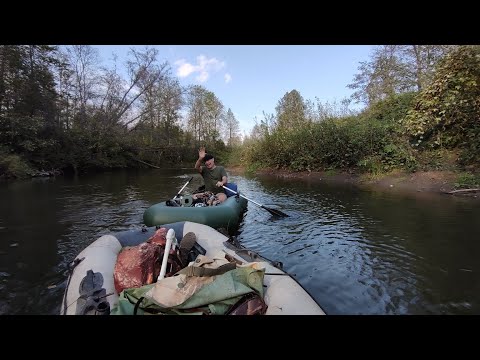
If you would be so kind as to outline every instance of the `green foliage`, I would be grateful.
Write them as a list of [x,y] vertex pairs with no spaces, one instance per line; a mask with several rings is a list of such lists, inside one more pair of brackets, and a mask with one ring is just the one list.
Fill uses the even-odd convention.
[[47,135],[50,133],[48,128],[45,123],[43,118],[39,116],[25,116],[14,114],[8,116],[0,116],[0,126],[3,130],[0,134],[0,143],[9,151],[18,154],[23,158],[27,159],[31,164],[39,168],[48,168],[50,164],[49,158],[59,153],[57,147],[58,141],[54,137]]
[[20,156],[13,154],[8,155],[1,151],[0,152],[0,178],[12,178],[23,179],[28,177],[32,175],[33,171],[30,167]]
[[286,168],[296,171],[349,168],[357,167],[364,171],[371,172],[387,172],[397,168],[403,168],[413,172],[418,166],[414,152],[410,147],[399,135],[398,120],[405,116],[414,98],[415,93],[406,93],[387,98],[378,102],[360,115],[337,118],[328,118],[320,122],[305,124],[292,129],[277,128],[273,133],[248,146],[248,154],[245,158],[247,164],[254,162],[264,164],[269,167]]
[[[409,171],[437,169],[456,169],[456,165],[480,164],[480,68],[480,46],[460,46],[453,51],[441,61],[431,79],[431,67],[414,81],[419,89],[426,84],[431,84],[420,92],[404,92],[416,86],[402,87],[400,95],[383,87],[371,105],[358,116],[325,118],[322,122],[306,123],[290,127],[281,126],[261,137],[257,137],[258,141],[249,144],[244,158],[247,164],[255,163],[278,168],[288,168],[294,171],[348,168],[357,167],[369,173],[389,172],[394,169],[404,169]],[[414,46],[408,48],[410,57],[417,50],[429,67],[445,54],[443,47]],[[413,73],[418,70],[414,62],[410,62],[408,71]],[[449,149],[446,153],[438,149]],[[379,59],[384,59],[385,52]],[[400,71],[394,76],[400,76]]]
[[478,117],[477,119],[477,123],[472,126],[467,132],[466,130],[465,138],[461,145],[462,150],[458,160],[460,165],[476,164],[480,164],[480,125]]
[[258,169],[265,167],[263,166],[259,163],[251,163],[246,167],[245,171],[247,175],[254,175]]
[[276,109],[279,129],[293,129],[297,127],[305,124],[305,114],[306,106],[302,97],[297,90],[293,90],[286,93],[278,103]]
[[375,175],[378,175],[384,172],[384,170],[382,160],[380,155],[370,155],[365,157],[357,164],[360,169],[361,170],[367,173]]
[[459,49],[447,55],[444,60],[440,62],[431,84],[418,95],[416,103],[413,109],[409,111],[403,123],[405,132],[410,138],[413,145],[419,147],[441,147],[450,148],[461,147],[465,152],[463,157],[464,163],[478,161],[478,149],[480,149],[479,125],[480,111],[480,46],[461,46]]
[[416,158],[413,153],[409,146],[401,146],[404,144],[398,143],[397,144],[391,143],[386,144],[383,149],[381,153],[381,161],[383,165],[383,170],[387,172],[397,168],[403,168],[407,170],[412,172],[416,170],[418,165]]
[[358,69],[359,72],[355,75],[352,83],[346,86],[355,90],[351,97],[358,102],[363,102],[370,105],[396,94],[402,93],[415,90],[417,91],[426,86],[430,81],[431,75],[438,60],[446,53],[456,47],[452,46],[435,45],[385,45],[375,47],[372,52],[369,61],[360,62]]
[[426,148],[419,150],[414,150],[416,155],[417,160],[419,169],[425,171],[447,170],[452,171],[458,171],[458,155],[456,151],[449,150],[444,148]]
[[359,122],[355,116],[341,119],[328,119],[318,123],[309,124],[292,130],[279,129],[250,147],[250,159],[266,164],[270,167],[287,168],[297,171],[308,170],[315,170],[329,168],[342,168],[354,166],[365,156],[378,152],[382,147],[388,128],[379,121],[365,119]]
[[229,107],[228,109],[225,118],[225,135],[226,141],[229,146],[232,146],[239,145],[241,141],[240,140],[240,124],[239,122],[234,115],[231,109]]
[[240,166],[242,163],[242,153],[243,155],[242,148],[239,146],[228,146],[224,152],[223,156],[222,156],[224,160],[223,165],[232,167],[233,166]]
[[[443,60],[430,81],[431,71],[412,60],[420,59],[430,67],[442,53],[442,49],[429,46],[386,46],[376,52],[374,61],[364,64],[364,71],[354,87],[369,99],[372,105],[358,116],[350,116],[348,111],[333,112],[327,107],[304,102],[297,89],[286,93],[276,108],[276,116],[267,116],[243,145],[239,147],[238,124],[230,108],[225,116],[223,105],[215,94],[199,86],[186,91],[166,72],[155,75],[152,68],[131,72],[138,75],[132,93],[123,94],[122,78],[115,71],[105,72],[95,68],[84,69],[94,81],[83,80],[86,84],[76,84],[76,62],[69,58],[62,58],[55,47],[39,45],[0,45],[0,176],[23,177],[30,173],[30,167],[39,169],[70,168],[80,170],[135,166],[144,166],[141,161],[160,166],[193,166],[199,145],[205,145],[208,151],[214,153],[218,163],[227,166],[245,165],[249,171],[264,167],[285,168],[298,171],[327,169],[356,168],[375,173],[401,168],[413,171],[420,167],[439,169],[454,162],[438,149],[449,149],[461,165],[480,164],[480,59],[478,46],[463,46]],[[186,109],[186,132],[179,124],[181,109]],[[229,146],[220,139],[220,130],[226,117],[228,133],[222,134]],[[430,83],[421,93],[405,92]],[[407,140],[419,146],[412,148]]]
[[456,181],[453,186],[457,189],[462,188],[472,188],[480,186],[480,178],[472,173],[468,173],[464,172],[466,173],[460,173],[457,177]]
[[407,93],[397,94],[389,97],[384,100],[379,101],[365,110],[361,115],[361,118],[375,119],[387,123],[398,123],[399,121],[404,119],[407,114],[408,110],[410,110],[415,99],[417,92],[405,92]]

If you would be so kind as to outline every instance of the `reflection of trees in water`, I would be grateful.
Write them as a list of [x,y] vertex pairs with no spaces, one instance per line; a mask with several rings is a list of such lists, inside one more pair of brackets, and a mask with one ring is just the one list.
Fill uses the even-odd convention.
[[[322,244],[314,258],[307,249],[301,261],[319,269],[318,263],[328,262],[328,267],[322,269],[340,281],[338,292],[344,290],[347,297],[351,296],[351,304],[347,304],[348,300],[342,299],[345,313],[438,314],[444,313],[461,314],[478,312],[480,308],[479,298],[480,292],[479,266],[480,244],[476,239],[480,233],[480,207],[478,202],[466,201],[440,196],[425,196],[421,198],[409,195],[368,192],[349,186],[262,177],[260,185],[269,197],[282,199],[282,210],[288,213],[294,211],[299,213],[297,222],[310,222],[295,239],[298,245],[295,253],[301,252],[299,246],[314,234]],[[314,273],[312,283],[329,283],[329,278]],[[281,227],[277,233],[289,228],[285,222],[277,222]]]
[[58,223],[58,213],[63,206],[55,195],[58,184],[53,178],[48,181],[38,181],[13,183],[7,188],[2,187],[0,195],[2,199],[0,207],[0,215],[3,219],[5,226],[2,236],[2,251],[6,251],[6,255],[2,256],[1,267],[3,271],[8,273],[17,280],[24,279],[34,280],[43,276],[57,261],[57,241],[66,228]]
[[[480,229],[479,217],[480,207],[476,202],[458,201],[454,199],[439,197],[421,199],[409,197],[381,196],[373,197],[366,194],[361,201],[362,211],[375,219],[375,226],[366,223],[365,232],[378,239],[391,239],[392,249],[387,255],[400,267],[410,267],[404,272],[416,278],[402,280],[410,285],[412,280],[418,282],[414,285],[421,293],[416,305],[422,310],[437,313],[470,313],[474,308],[479,309],[480,284],[478,259],[480,255],[480,244],[477,240]],[[459,308],[457,303],[467,303]]]
[[46,279],[50,279],[55,275],[51,273],[58,261],[58,241],[66,230],[66,226],[58,223],[58,215],[61,211],[63,205],[56,195],[59,184],[53,179],[36,179],[31,181],[11,183],[8,187],[0,187],[0,215],[5,227],[1,232],[2,244],[2,255],[0,255],[0,272],[2,272],[2,287],[6,295],[0,302],[0,314],[22,314],[29,313],[29,303],[36,307],[41,300],[41,295],[48,285],[44,283]]
[[[480,284],[478,259],[480,254],[478,238],[480,206],[476,203],[445,197],[422,199],[361,191],[351,186],[317,183],[275,178],[268,179],[235,175],[231,178],[247,197],[267,206],[275,205],[290,217],[273,220],[267,211],[249,203],[248,210],[240,228],[240,242],[272,260],[283,261],[286,270],[292,270],[297,278],[330,313],[350,314],[363,313],[383,314],[446,313],[479,313]],[[84,247],[105,233],[143,225],[143,211],[151,205],[175,195],[191,175],[195,178],[184,191],[197,188],[203,181],[192,169],[168,170],[151,169],[143,171],[113,171],[109,173],[83,176],[76,179],[62,178],[0,184],[0,290],[9,295],[0,301],[0,313],[55,313],[62,297],[66,266]],[[49,290],[48,285],[58,285]]]

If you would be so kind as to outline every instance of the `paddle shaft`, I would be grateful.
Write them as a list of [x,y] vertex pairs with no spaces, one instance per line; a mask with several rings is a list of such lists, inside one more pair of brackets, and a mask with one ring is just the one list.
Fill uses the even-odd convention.
[[250,199],[244,196],[225,186],[221,186],[225,189],[247,200],[252,202],[258,206],[264,209],[273,215],[278,216],[284,217],[288,217],[288,215],[283,212],[279,210],[269,208]]
[[227,186],[221,186],[225,189],[247,200],[248,201],[250,201],[257,205],[261,207],[265,207],[264,206],[258,203],[253,200],[249,199],[241,194],[239,194],[233,190],[229,188],[225,187]]
[[184,189],[189,183],[193,178],[194,177],[191,177],[180,190],[174,197],[173,200],[175,200],[181,193]]
[[168,261],[168,258],[172,244],[175,240],[175,232],[173,229],[169,229],[166,236],[166,243],[162,261],[160,273],[157,279],[157,281],[158,281],[164,278],[166,273],[166,269]]

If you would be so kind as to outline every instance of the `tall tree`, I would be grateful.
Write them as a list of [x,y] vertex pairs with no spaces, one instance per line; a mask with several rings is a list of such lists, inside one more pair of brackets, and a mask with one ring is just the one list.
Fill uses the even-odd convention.
[[158,50],[148,47],[142,51],[131,49],[129,53],[129,58],[126,63],[129,80],[123,85],[124,89],[118,105],[109,116],[115,122],[121,123],[126,127],[134,123],[143,116],[145,111],[149,111],[149,109],[140,109],[140,106],[134,109],[137,104],[137,100],[144,96],[154,88],[168,73],[169,67],[167,61],[159,65],[157,63]]
[[80,122],[79,126],[85,123],[87,114],[87,104],[93,105],[93,101],[97,97],[96,88],[99,84],[100,75],[98,66],[100,61],[97,49],[89,45],[74,45],[66,48],[69,63],[71,67],[70,71],[72,84],[71,89],[73,93],[71,94],[72,104],[75,114],[76,119]]
[[430,83],[436,63],[446,54],[456,47],[452,46],[437,45],[385,45],[374,48],[371,57],[369,61],[360,62],[358,69],[359,73],[355,74],[353,82],[346,87],[355,90],[350,97],[358,103],[362,102],[369,105],[393,95],[406,92],[419,91]]
[[208,141],[214,142],[220,139],[221,127],[222,129],[224,114],[224,107],[222,103],[213,92],[207,91],[205,99],[205,104],[207,112],[207,117],[205,121],[206,126],[204,128],[206,132],[206,137]]
[[225,126],[227,143],[229,146],[238,145],[240,142],[240,126],[239,122],[235,117],[233,113],[230,108],[228,108],[225,119]]
[[207,91],[205,88],[199,85],[196,85],[189,88],[187,99],[187,117],[186,119],[187,123],[187,127],[194,135],[194,137],[198,142],[205,141],[204,120],[207,116],[207,110],[205,104],[205,99]]
[[189,88],[186,102],[187,108],[187,127],[194,135],[195,139],[199,142],[205,141],[203,142],[213,143],[220,139],[220,134],[222,126],[223,116],[223,105],[213,92],[210,91],[199,85],[196,85]]
[[267,113],[263,110],[263,118],[259,122],[256,116],[253,120],[255,124],[252,129],[250,133],[250,138],[253,139],[260,140],[264,139],[274,132],[276,126],[276,122],[275,115]]
[[0,46],[0,130],[0,144],[6,145],[9,150],[25,155],[29,160],[36,161],[55,144],[52,135],[55,130],[56,108],[56,97],[55,84],[52,72],[52,67],[55,62],[57,48],[53,46],[37,45],[17,45],[13,46]]
[[457,46],[449,45],[403,45],[399,47],[400,55],[402,57],[402,61],[406,64],[408,77],[416,87],[415,91],[420,91],[430,83],[437,63],[441,59],[449,52],[455,49]]
[[370,105],[378,101],[394,94],[411,88],[411,82],[407,75],[407,66],[401,62],[398,51],[397,45],[386,45],[378,47],[373,50],[372,59],[367,62],[360,62],[359,68],[360,72],[354,76],[353,82],[346,87],[356,90],[351,97],[358,102],[363,102],[368,105]]
[[158,91],[159,103],[159,111],[160,109],[162,123],[165,129],[167,136],[170,137],[170,130],[179,125],[180,116],[180,112],[184,102],[183,96],[184,90],[177,79],[170,76],[166,76],[159,85]]
[[0,113],[5,112],[13,111],[18,114],[33,116],[41,115],[45,120],[49,120],[53,118],[56,97],[55,84],[52,72],[53,65],[56,61],[56,54],[57,48],[53,46],[37,45],[18,45],[12,46],[0,45]]
[[280,129],[292,129],[305,124],[306,120],[305,114],[306,106],[300,93],[296,89],[286,93],[278,103],[276,107],[277,119],[277,127]]
[[178,137],[180,130],[180,125],[179,123],[181,116],[180,112],[184,101],[183,96],[184,89],[180,85],[178,79],[172,77],[169,69],[166,69],[164,75],[157,81],[155,85],[146,91],[142,101],[142,116],[140,120],[131,130],[135,129],[139,126],[143,128],[147,127],[150,131],[148,137],[151,143],[155,142],[159,145],[170,144],[171,141],[178,142]]

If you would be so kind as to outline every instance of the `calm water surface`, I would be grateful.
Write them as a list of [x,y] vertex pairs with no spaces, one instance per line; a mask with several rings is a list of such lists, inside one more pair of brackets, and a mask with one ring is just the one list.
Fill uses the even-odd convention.
[[[283,262],[284,269],[293,275],[329,314],[480,314],[480,202],[469,199],[433,195],[420,198],[379,192],[367,192],[349,186],[267,178],[251,178],[232,175],[231,179],[248,198],[266,206],[275,207],[289,214],[288,218],[277,219],[251,202],[239,228],[238,238],[243,245],[270,259]],[[0,314],[58,314],[67,278],[66,266],[86,246],[103,234],[143,226],[143,212],[153,204],[174,196],[191,175],[195,177],[185,191],[193,190],[202,184],[200,176],[189,169],[124,171],[74,178],[37,179],[0,184],[0,290],[3,295],[0,299]]]

